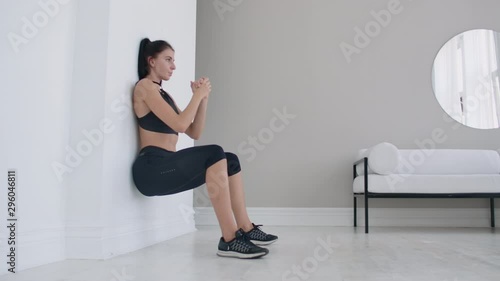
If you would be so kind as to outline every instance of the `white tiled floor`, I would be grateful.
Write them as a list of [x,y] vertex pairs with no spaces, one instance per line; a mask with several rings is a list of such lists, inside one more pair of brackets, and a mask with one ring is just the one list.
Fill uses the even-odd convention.
[[401,228],[371,227],[369,235],[363,234],[363,228],[341,227],[263,227],[265,231],[279,235],[279,241],[269,246],[270,253],[261,259],[245,260],[230,258],[222,258],[215,255],[219,234],[218,227],[199,227],[199,231],[189,234],[125,255],[104,261],[70,260],[26,270],[13,275],[1,276],[0,280],[11,281],[161,281],[168,280],[183,281],[199,280],[208,281],[265,280],[288,281],[316,280],[320,281],[389,280],[405,281],[409,280],[428,281],[465,281],[500,280],[500,236],[497,230],[485,228]]

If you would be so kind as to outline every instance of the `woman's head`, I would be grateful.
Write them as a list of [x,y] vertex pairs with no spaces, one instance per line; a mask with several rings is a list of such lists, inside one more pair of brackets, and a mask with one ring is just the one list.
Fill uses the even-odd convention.
[[138,60],[138,71],[139,79],[143,79],[150,73],[154,78],[158,78],[162,80],[169,80],[175,68],[175,61],[174,56],[175,52],[172,46],[168,42],[161,40],[151,42],[148,38],[141,39]]

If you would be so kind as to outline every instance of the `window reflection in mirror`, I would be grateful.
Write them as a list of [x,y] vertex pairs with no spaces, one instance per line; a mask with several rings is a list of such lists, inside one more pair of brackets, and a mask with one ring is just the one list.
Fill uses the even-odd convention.
[[439,103],[446,113],[459,122],[467,126],[480,129],[491,129],[500,127],[500,84],[499,77],[500,55],[500,34],[494,31],[481,29],[467,31],[454,37],[443,46],[435,58],[432,73],[432,82],[435,95]]

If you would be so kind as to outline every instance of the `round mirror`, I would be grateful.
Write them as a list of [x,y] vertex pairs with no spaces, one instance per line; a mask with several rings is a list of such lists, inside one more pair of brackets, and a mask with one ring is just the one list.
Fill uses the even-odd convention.
[[499,77],[500,55],[500,34],[494,31],[481,29],[466,31],[452,38],[440,50],[435,59],[432,71],[432,82],[435,95],[439,103],[446,113],[455,120],[467,126],[480,129],[491,129],[500,127],[500,84]]

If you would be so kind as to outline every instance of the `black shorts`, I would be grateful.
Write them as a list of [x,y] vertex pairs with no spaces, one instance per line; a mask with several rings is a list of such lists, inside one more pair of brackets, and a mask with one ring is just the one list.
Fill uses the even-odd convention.
[[142,194],[146,196],[154,196],[174,194],[195,188],[205,183],[206,177],[206,170],[214,164],[223,159],[227,159],[228,176],[231,176],[241,171],[239,160],[235,154],[226,152],[219,145],[204,145],[183,149],[176,152],[169,151],[159,147],[153,146],[144,147],[140,152],[133,164],[132,170],[132,174],[135,185]]

